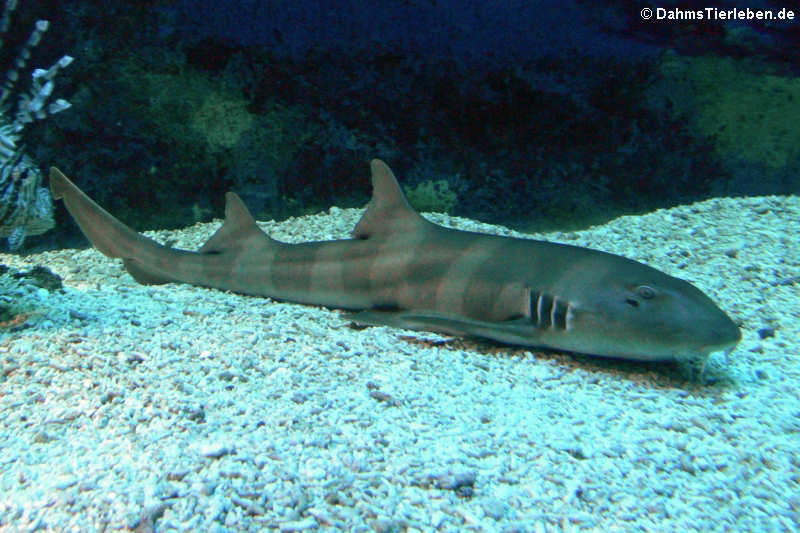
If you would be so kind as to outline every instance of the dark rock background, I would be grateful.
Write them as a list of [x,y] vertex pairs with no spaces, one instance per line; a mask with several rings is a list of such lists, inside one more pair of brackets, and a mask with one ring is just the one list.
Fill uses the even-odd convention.
[[[224,191],[235,190],[258,218],[283,218],[336,206],[361,206],[369,199],[368,161],[375,156],[387,160],[417,206],[527,229],[574,228],[602,222],[614,217],[721,195],[789,194],[800,191],[800,83],[797,53],[800,21],[643,21],[639,7],[624,2],[432,0],[366,2],[283,0],[170,1],[22,0],[5,42],[23,42],[36,19],[47,18],[52,24],[30,65],[45,67],[67,52],[76,60],[57,80],[56,96],[70,100],[74,107],[27,130],[26,148],[42,167],[57,165],[102,206],[137,229],[180,226],[222,215]],[[25,242],[29,250],[86,243],[60,205],[56,230]],[[750,9],[783,7],[769,2],[754,2]],[[682,2],[682,8],[702,9],[706,4]]]

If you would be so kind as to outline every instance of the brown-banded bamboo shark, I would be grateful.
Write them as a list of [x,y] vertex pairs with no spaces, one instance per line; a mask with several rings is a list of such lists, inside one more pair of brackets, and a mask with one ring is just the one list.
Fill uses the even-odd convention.
[[392,171],[380,160],[371,161],[372,198],[350,239],[289,244],[274,240],[260,230],[238,195],[227,193],[224,225],[196,252],[166,247],[132,230],[96,204],[58,170],[52,167],[49,181],[54,198],[62,199],[87,238],[105,256],[122,258],[126,269],[137,282],[147,284],[178,282],[289,301],[360,311],[352,316],[358,323],[483,337],[510,344],[557,349],[593,355],[638,360],[705,358],[712,351],[732,349],[740,339],[740,329],[707,295],[689,283],[638,262],[617,255],[576,246],[448,229],[427,221],[408,204]]

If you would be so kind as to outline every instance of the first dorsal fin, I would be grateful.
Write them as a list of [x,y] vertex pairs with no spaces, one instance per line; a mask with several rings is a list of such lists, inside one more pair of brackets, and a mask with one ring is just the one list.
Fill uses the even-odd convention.
[[371,179],[373,187],[373,194],[366,210],[352,232],[353,238],[364,239],[377,234],[401,231],[414,231],[418,230],[427,223],[408,203],[392,171],[384,162],[374,158],[371,162]]
[[220,253],[230,248],[275,242],[261,230],[240,197],[236,193],[229,192],[226,194],[225,219],[223,224],[215,233],[197,252],[202,253]]

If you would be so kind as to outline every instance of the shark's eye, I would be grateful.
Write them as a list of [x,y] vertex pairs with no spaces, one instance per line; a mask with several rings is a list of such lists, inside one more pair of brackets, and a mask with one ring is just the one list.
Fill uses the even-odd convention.
[[650,287],[644,285],[637,287],[636,291],[638,295],[644,299],[651,299],[656,296],[655,290]]

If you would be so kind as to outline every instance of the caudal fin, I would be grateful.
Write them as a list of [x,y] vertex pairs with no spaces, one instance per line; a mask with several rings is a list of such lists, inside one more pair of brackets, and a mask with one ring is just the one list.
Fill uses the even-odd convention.
[[[50,185],[52,196],[62,200],[88,240],[103,254],[110,257],[122,258],[126,269],[137,282],[144,284],[183,282],[206,286],[217,286],[216,280],[210,279],[210,275],[202,266],[203,256],[215,255],[217,259],[216,269],[224,271],[233,269],[232,265],[241,252],[278,245],[259,229],[249,212],[239,197],[233,193],[228,193],[225,210],[226,220],[222,227],[196,252],[175,249],[164,246],[138,233],[114,217],[93,201],[56,168],[51,168]],[[232,264],[226,266],[226,261]]]
[[137,251],[144,247],[163,247],[154,241],[141,235],[117,219],[102,208],[84,193],[56,168],[52,167],[50,171],[50,187],[52,195],[55,199],[62,199],[68,210],[92,245],[105,255],[111,257],[130,258],[136,256]]
[[165,283],[176,280],[149,266],[148,258],[162,258],[158,263],[163,263],[163,257],[177,252],[141,235],[111,215],[85,194],[54,166],[50,168],[50,187],[53,198],[63,200],[68,210],[92,245],[106,256],[122,258],[129,273],[140,283],[146,284]]

